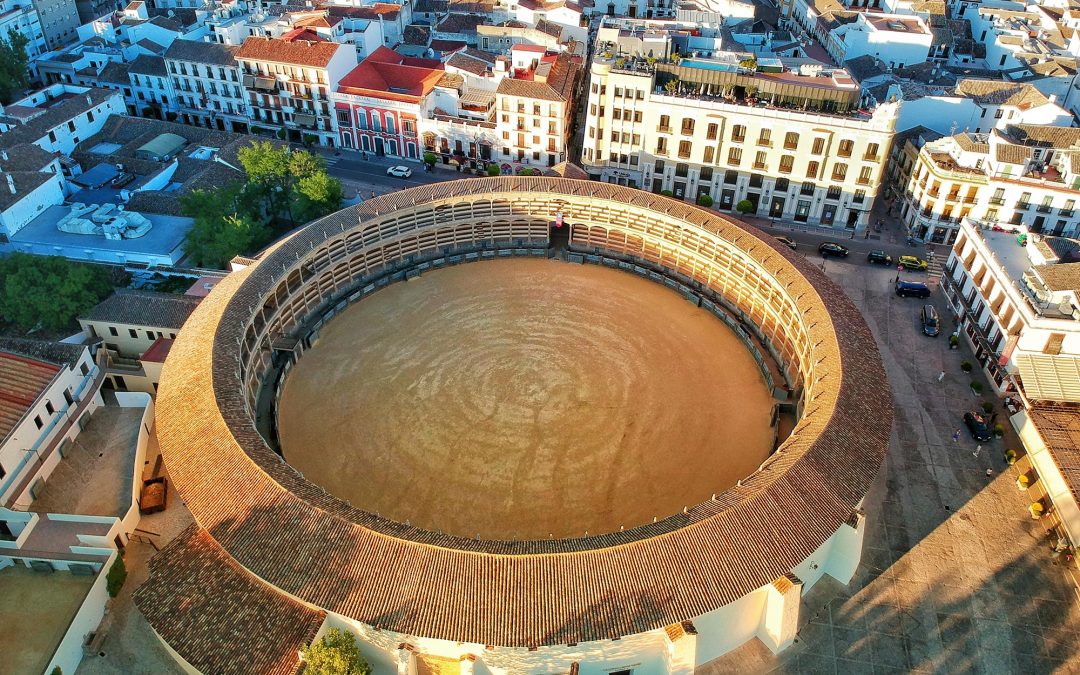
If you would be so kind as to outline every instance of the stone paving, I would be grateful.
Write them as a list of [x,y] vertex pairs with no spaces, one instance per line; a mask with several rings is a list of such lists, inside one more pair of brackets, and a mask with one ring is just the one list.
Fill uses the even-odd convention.
[[[964,429],[958,442],[952,441],[952,430],[962,426],[961,413],[978,408],[981,400],[972,394],[969,383],[980,376],[961,372],[960,361],[973,358],[968,350],[949,351],[947,334],[955,329],[942,292],[936,290],[932,299],[945,319],[945,335],[936,339],[921,335],[918,316],[923,301],[896,297],[891,291],[896,270],[876,268],[853,256],[850,262],[827,262],[826,273],[841,284],[862,310],[876,338],[892,385],[896,414],[891,447],[878,483],[866,500],[868,523],[861,566],[847,587],[826,577],[804,599],[801,630],[796,644],[776,657],[756,640],[698,670],[701,675],[758,672],[836,673],[1080,673],[1080,606],[1072,570],[1055,564],[1044,528],[1027,514],[1028,501],[1015,485],[1016,474],[1001,458],[1006,447],[1022,447],[1009,427],[1004,439],[985,444],[977,457],[971,436]],[[1007,422],[1003,411],[997,421]]]

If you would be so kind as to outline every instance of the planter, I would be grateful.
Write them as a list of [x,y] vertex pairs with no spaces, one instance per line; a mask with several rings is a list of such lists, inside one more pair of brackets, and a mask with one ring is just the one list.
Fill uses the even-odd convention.
[[961,363],[961,370],[966,373],[972,372],[973,367],[972,363],[966,360]]
[[1011,449],[1007,449],[1004,454],[1004,460],[1010,465],[1014,465],[1017,460],[1017,454],[1015,450]]
[[1032,518],[1036,520],[1041,519],[1045,513],[1045,509],[1041,503],[1042,502],[1033,502],[1029,507],[1029,512]]
[[1027,490],[1030,485],[1030,479],[1027,474],[1022,474],[1016,479],[1016,484],[1019,490],[1023,491]]

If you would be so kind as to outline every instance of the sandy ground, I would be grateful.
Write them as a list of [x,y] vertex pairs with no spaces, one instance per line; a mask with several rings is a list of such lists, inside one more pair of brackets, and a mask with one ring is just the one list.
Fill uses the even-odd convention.
[[484,261],[430,273],[386,288],[333,320],[289,375],[280,405],[280,439],[287,460],[307,477],[355,505],[402,522],[459,535],[501,539],[578,536],[628,528],[670,515],[720,492],[753,471],[767,455],[774,439],[769,423],[772,401],[752,357],[725,324],[662,286],[622,271],[543,260]]

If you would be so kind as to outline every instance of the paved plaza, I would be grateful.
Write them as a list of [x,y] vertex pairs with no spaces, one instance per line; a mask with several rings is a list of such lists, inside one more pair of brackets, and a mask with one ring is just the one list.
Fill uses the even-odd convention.
[[[756,640],[699,670],[700,675],[757,672],[826,673],[1080,673],[1080,605],[1073,576],[1053,559],[1044,527],[1028,515],[1028,499],[1015,486],[1016,474],[1001,457],[1006,447],[1023,448],[1009,426],[1005,438],[984,445],[976,458],[976,445],[964,429],[958,444],[951,439],[964,411],[976,409],[981,400],[972,394],[969,383],[979,375],[962,373],[961,360],[974,360],[969,350],[949,351],[947,334],[935,339],[921,335],[918,314],[923,301],[896,297],[891,291],[896,270],[867,265],[864,256],[851,255],[850,262],[828,261],[825,273],[842,285],[861,309],[876,338],[891,382],[896,412],[892,443],[879,484],[867,497],[868,524],[862,563],[848,588],[825,578],[806,596],[798,642],[777,657]],[[950,333],[955,327],[941,291],[932,296]],[[926,275],[904,273],[914,281]]]

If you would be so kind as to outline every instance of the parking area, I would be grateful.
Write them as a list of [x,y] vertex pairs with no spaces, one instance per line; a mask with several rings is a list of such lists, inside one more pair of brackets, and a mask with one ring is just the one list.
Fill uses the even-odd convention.
[[[775,657],[756,640],[699,670],[703,674],[762,672],[834,673],[932,672],[937,673],[1080,673],[1080,606],[1072,573],[1055,559],[1042,525],[1028,516],[1028,499],[1015,486],[1016,475],[1003,459],[1004,449],[1021,446],[1007,423],[1004,438],[980,444],[963,428],[962,415],[992,397],[974,395],[970,384],[982,375],[962,371],[961,362],[974,359],[961,340],[958,350],[950,350],[948,335],[956,329],[943,294],[936,287],[931,298],[942,318],[942,336],[932,339],[921,332],[920,309],[928,300],[896,297],[893,290],[897,269],[867,264],[864,254],[844,260],[829,259],[824,271],[843,286],[862,311],[876,338],[892,387],[896,412],[892,443],[878,485],[867,498],[868,525],[861,566],[848,588],[824,578],[805,598],[802,628],[795,646]],[[925,282],[926,273],[901,272],[900,278]],[[812,247],[806,247],[810,260],[821,261]],[[998,422],[1007,416],[997,403]]]

